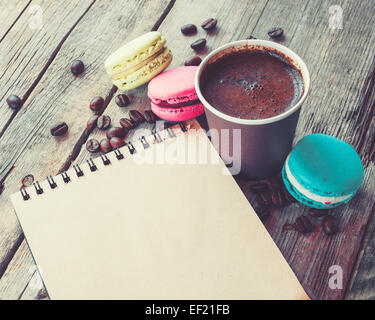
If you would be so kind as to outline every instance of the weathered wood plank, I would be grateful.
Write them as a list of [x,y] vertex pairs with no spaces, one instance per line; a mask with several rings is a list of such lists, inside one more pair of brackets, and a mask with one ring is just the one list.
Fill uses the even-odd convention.
[[374,221],[375,211],[375,204],[374,204],[371,215],[371,219],[367,227],[367,232],[363,242],[360,248],[364,248],[361,250],[357,268],[354,273],[352,281],[348,287],[347,293],[345,297],[347,299],[352,299],[359,300],[357,299],[368,300],[375,300],[375,265],[374,261],[375,253],[375,225]]
[[[374,34],[371,30],[375,20],[371,14],[371,2],[362,2],[359,6],[353,2],[347,2],[342,6],[346,17],[344,30],[337,30],[332,34],[328,27],[329,3],[310,1],[304,11],[302,18],[294,21],[298,26],[294,32],[284,26],[283,14],[277,7],[271,8],[274,2],[270,2],[254,33],[256,37],[263,30],[270,27],[270,23],[284,27],[286,32],[285,44],[299,54],[306,62],[310,70],[312,82],[312,90],[302,110],[295,141],[312,132],[321,132],[333,135],[355,145],[360,133],[356,126],[361,106],[361,92],[363,77],[371,70],[374,48]],[[350,276],[351,268],[355,261],[360,241],[372,207],[375,188],[372,178],[374,174],[373,163],[366,170],[365,180],[359,195],[346,206],[340,207],[331,211],[339,220],[341,233],[335,237],[329,238],[320,233],[315,232],[308,236],[302,236],[291,232],[282,234],[282,226],[287,222],[293,222],[298,215],[307,214],[308,209],[296,204],[282,210],[276,210],[272,217],[265,225],[305,288],[312,298],[327,299],[343,298],[343,290],[331,290],[328,285],[330,265],[340,265],[344,272],[344,287]],[[371,141],[367,139],[363,144],[367,144]],[[372,106],[364,105],[365,110]]]
[[0,29],[0,42],[6,37],[9,31],[17,22],[20,16],[25,13],[25,11],[28,7],[32,0],[15,0],[11,1],[0,1],[0,22],[1,20]]
[[[20,238],[21,233],[8,196],[19,189],[22,177],[31,173],[38,180],[45,179],[47,174],[56,173],[65,161],[73,146],[82,132],[87,118],[92,113],[87,106],[92,97],[99,95],[107,96],[111,87],[111,83],[104,70],[103,65],[104,60],[119,44],[131,38],[150,30],[169,4],[169,0],[149,1],[135,1],[96,2],[72,32],[22,108],[17,114],[1,138],[0,143],[0,178],[14,165],[14,169],[5,181],[5,188],[0,197],[0,218],[2,222],[0,229],[0,269],[6,267]],[[69,126],[69,132],[66,137],[56,139],[50,136],[49,131],[50,126],[59,121],[66,121]],[[85,73],[82,77],[74,78],[70,71],[70,65],[73,60],[79,58],[87,65]],[[48,40],[43,38],[38,41],[49,46]],[[22,91],[28,89],[26,84]],[[69,14],[64,12],[65,19]],[[136,22],[142,19],[142,23]],[[28,73],[23,76],[28,77]]]
[[[0,90],[0,114],[0,131],[3,132],[9,119],[13,118],[15,114],[8,107],[5,101],[7,96],[12,93],[21,96],[25,96],[52,53],[72,27],[82,15],[92,2],[92,0],[82,1],[78,4],[68,3],[62,8],[51,1],[33,1],[33,5],[40,5],[43,11],[43,28],[39,30],[32,30],[29,26],[29,15],[22,15],[17,22],[0,44],[0,72],[2,83]],[[14,247],[19,245],[20,231],[15,217],[12,211],[8,197],[11,192],[17,190],[21,185],[21,180],[25,172],[20,172],[15,179],[6,183],[5,189],[0,196],[0,215],[2,223],[0,227],[0,276],[4,271],[5,267],[14,252]],[[25,137],[29,135],[27,126],[22,126],[22,121],[20,127],[8,137],[0,137],[2,146],[7,145],[0,154],[1,161],[0,168],[0,182],[4,179],[16,160],[8,158],[9,154],[4,149],[9,148],[17,148],[17,140],[22,130]],[[11,170],[12,174],[18,170]],[[25,113],[26,105],[22,112]],[[37,118],[37,114],[32,113]],[[27,152],[27,148],[22,151]]]
[[0,299],[6,299],[10,300],[19,299],[22,293],[25,288],[25,284],[29,282],[31,278],[36,271],[36,267],[32,258],[28,250],[28,246],[24,240],[14,256],[11,262],[10,262],[6,271],[2,277],[0,283]]
[[42,11],[42,29],[33,29],[29,26],[31,15],[24,13],[19,19],[17,23],[9,32],[6,37],[0,44],[0,59],[1,63],[0,70],[2,85],[0,89],[0,112],[2,116],[0,119],[0,137],[6,127],[15,115],[15,114],[8,106],[5,101],[10,94],[14,94],[26,100],[30,89],[43,71],[43,67],[50,64],[56,49],[64,40],[64,38],[79,19],[93,2],[93,0],[86,0],[78,2],[70,1],[63,6],[59,6],[54,1],[40,0],[33,0],[28,7],[39,6]]

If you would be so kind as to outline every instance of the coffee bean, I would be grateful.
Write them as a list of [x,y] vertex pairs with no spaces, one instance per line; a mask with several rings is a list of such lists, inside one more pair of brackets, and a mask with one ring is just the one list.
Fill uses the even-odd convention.
[[269,206],[272,202],[271,196],[269,192],[263,192],[259,194],[261,195],[260,196],[263,200],[266,206]]
[[283,195],[281,191],[279,190],[275,190],[271,193],[271,197],[273,205],[277,207],[283,207],[285,203]]
[[217,24],[217,19],[211,18],[208,19],[201,24],[201,26],[204,30],[209,31],[215,28]]
[[273,38],[279,37],[283,35],[283,29],[279,27],[275,27],[273,28],[268,31],[268,35]]
[[135,124],[133,120],[125,118],[121,118],[119,121],[120,125],[124,128],[128,130],[130,130],[135,127]]
[[301,216],[297,218],[295,222],[295,226],[296,230],[302,233],[309,233],[313,230],[313,226],[310,220],[305,216]]
[[187,24],[181,27],[181,32],[185,35],[191,35],[196,33],[197,31],[197,27],[193,24]]
[[268,180],[268,183],[271,189],[274,190],[278,190],[282,187],[283,183],[281,181],[280,177],[277,175],[276,175],[272,177]]
[[10,108],[16,111],[20,109],[22,105],[22,101],[18,96],[14,95],[10,95],[6,100],[7,103]]
[[120,107],[125,107],[129,105],[130,103],[130,101],[127,95],[125,94],[120,94],[116,96],[115,100],[116,104]]
[[124,146],[125,144],[124,140],[118,137],[113,137],[110,139],[110,143],[111,145],[114,149],[119,148]]
[[24,187],[28,187],[32,185],[34,181],[34,176],[31,174],[29,174],[25,176],[22,180],[22,186]]
[[337,225],[333,216],[329,215],[328,215],[323,219],[322,224],[322,228],[325,234],[328,235],[333,235],[337,233],[338,229]]
[[157,118],[155,114],[150,110],[146,110],[144,113],[144,117],[147,123],[152,124],[156,122]]
[[325,209],[326,210],[321,210],[313,208],[314,209],[310,209],[309,214],[310,216],[314,218],[318,218],[327,216],[327,215],[329,212],[329,210]]
[[109,128],[111,124],[111,119],[110,117],[106,115],[101,115],[103,116],[99,116],[99,118],[97,120],[97,125],[98,129],[103,130],[105,130]]
[[97,112],[101,110],[104,104],[104,99],[102,97],[98,96],[98,97],[93,98],[90,103],[90,108],[92,111]]
[[268,189],[268,185],[266,183],[260,182],[259,183],[255,183],[250,186],[250,190],[254,192],[255,193],[264,192],[262,191],[267,191]]
[[98,115],[93,115],[92,118],[91,116],[87,122],[87,125],[86,126],[87,130],[91,132],[97,125],[97,121],[99,117]]
[[283,225],[282,232],[284,232],[289,230],[293,230],[295,229],[295,225],[294,224],[286,223]]
[[189,59],[184,62],[184,66],[199,66],[202,61],[202,60],[199,56],[195,56]]
[[111,145],[109,140],[105,138],[100,141],[100,150],[104,153],[110,152],[112,149],[112,145]]
[[258,206],[264,207],[268,207],[271,203],[271,199],[268,193],[264,192],[263,193],[259,193],[256,197],[256,202],[260,205]]
[[288,191],[285,187],[283,188],[284,194],[284,198],[285,198],[287,202],[292,203],[296,202],[297,201]]
[[129,115],[131,120],[132,120],[137,124],[139,124],[145,121],[145,119],[143,115],[137,110],[130,110]]
[[87,151],[89,151],[91,153],[97,152],[98,151],[100,147],[99,142],[95,139],[91,139],[87,141],[86,146]]
[[112,127],[106,132],[106,136],[109,140],[110,139],[114,137],[118,137],[123,139],[127,133],[127,130],[122,127]]
[[80,60],[77,60],[73,61],[73,62],[71,66],[71,72],[76,76],[80,74],[84,71],[84,65],[82,61]]
[[268,208],[267,207],[263,207],[259,209],[256,212],[257,215],[263,223],[267,221],[270,216],[270,213]]
[[200,39],[199,39],[195,41],[191,44],[191,48],[196,51],[199,51],[203,49],[206,45],[206,39],[202,39],[204,38]]
[[64,122],[60,122],[56,124],[50,129],[51,136],[61,136],[65,134],[68,130],[68,125]]

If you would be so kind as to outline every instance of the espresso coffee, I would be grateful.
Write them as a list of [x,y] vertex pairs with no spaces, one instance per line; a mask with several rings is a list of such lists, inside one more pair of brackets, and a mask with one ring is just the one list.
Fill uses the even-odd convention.
[[244,119],[263,119],[272,117],[280,114],[296,104],[303,94],[304,90],[303,78],[299,70],[280,53],[275,50],[248,49],[229,53],[224,55],[213,62],[208,64],[203,71],[202,76],[201,90],[204,97],[210,105],[221,112],[233,117]]

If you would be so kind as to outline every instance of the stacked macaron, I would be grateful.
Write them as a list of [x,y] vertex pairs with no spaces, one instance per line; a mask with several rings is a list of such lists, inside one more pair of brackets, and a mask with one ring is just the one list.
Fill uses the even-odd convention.
[[107,73],[113,77],[113,83],[121,90],[129,90],[137,87],[147,82],[168,67],[168,66],[172,60],[172,53],[165,45],[166,41],[159,32],[155,31],[145,34],[131,41],[116,51],[107,58],[105,62],[105,66]]
[[162,73],[151,80],[148,86],[148,95],[151,100],[151,108],[154,113],[162,119],[170,121],[185,121],[196,117],[200,115],[204,112],[204,108],[197,95],[194,84],[194,80],[198,67],[194,66],[188,66],[184,67],[180,67],[169,70]]
[[292,196],[305,205],[319,209],[326,209],[335,207],[341,204],[346,203],[353,197],[361,185],[364,175],[364,171],[362,163],[357,153],[352,146],[338,139],[328,135],[320,134],[310,134],[299,141],[288,157],[284,165],[282,172],[283,179],[286,187]]

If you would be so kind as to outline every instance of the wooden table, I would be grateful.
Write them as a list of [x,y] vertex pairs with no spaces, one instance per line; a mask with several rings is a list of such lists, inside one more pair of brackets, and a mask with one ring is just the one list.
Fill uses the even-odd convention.
[[[318,231],[306,236],[295,232],[282,232],[282,226],[303,214],[307,214],[308,208],[295,204],[274,212],[265,225],[309,295],[314,299],[375,299],[375,293],[375,178],[375,61],[374,57],[375,41],[375,3],[371,0],[358,1],[352,0],[329,1],[311,0],[292,1],[264,0],[248,1],[198,0],[126,0],[120,1],[96,0],[64,1],[64,6],[57,0],[14,0],[0,2],[0,116],[0,180],[3,191],[0,196],[0,299],[42,299],[44,295],[39,276],[9,200],[9,195],[21,187],[23,177],[31,173],[36,180],[43,180],[49,174],[55,174],[74,163],[80,163],[90,156],[83,146],[88,136],[99,137],[103,134],[96,131],[90,134],[85,130],[85,123],[92,113],[87,106],[92,97],[99,95],[105,97],[107,113],[115,123],[129,111],[117,107],[113,99],[116,92],[104,70],[103,62],[108,55],[124,43],[150,30],[159,30],[167,39],[174,56],[172,66],[179,66],[193,54],[189,45],[193,40],[203,37],[207,38],[208,52],[227,42],[245,38],[251,35],[261,39],[268,39],[267,31],[273,26],[281,26],[286,32],[282,43],[296,52],[304,59],[310,71],[312,88],[302,110],[295,141],[312,132],[331,134],[352,144],[358,151],[365,166],[365,180],[357,196],[347,205],[331,210],[339,222],[340,234],[329,237]],[[197,36],[184,37],[179,28],[186,23],[200,24],[210,16],[218,19],[218,31],[208,36],[200,27]],[[144,110],[150,108],[144,87],[129,92],[133,108]],[[50,125],[63,120],[69,124],[69,135],[57,140],[49,135]],[[330,266],[341,266],[343,273],[342,288],[329,287]],[[85,75],[75,78],[70,71],[70,63],[77,58],[83,60],[86,67]],[[12,93],[23,98],[24,104],[18,112],[13,112],[4,101]],[[253,195],[249,192],[248,181],[238,181],[250,200]],[[38,14],[42,12],[42,26],[37,24]],[[342,15],[342,30],[339,23],[340,11]]]

